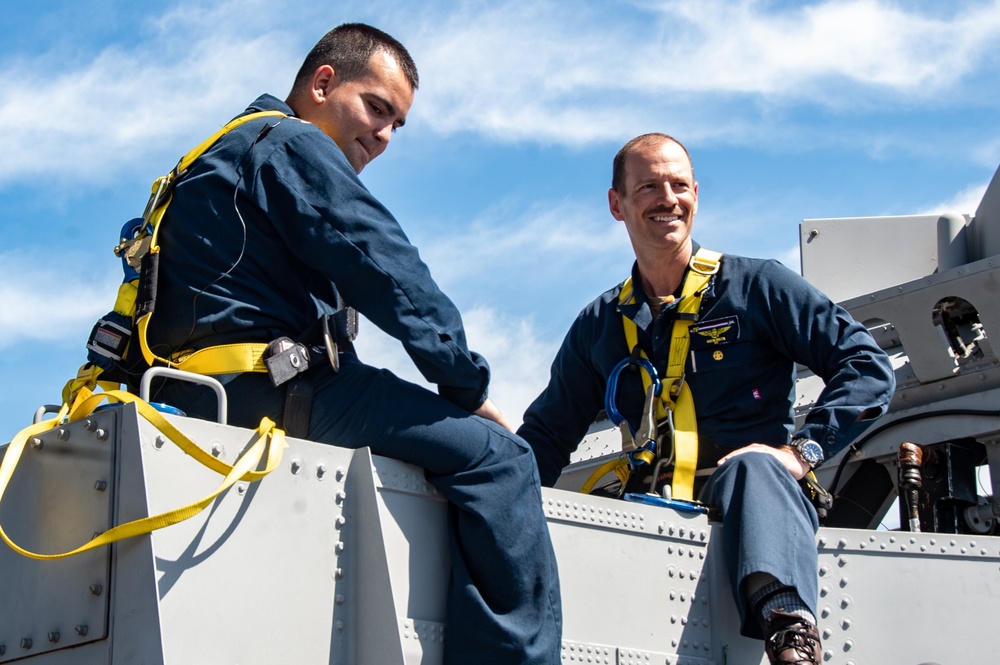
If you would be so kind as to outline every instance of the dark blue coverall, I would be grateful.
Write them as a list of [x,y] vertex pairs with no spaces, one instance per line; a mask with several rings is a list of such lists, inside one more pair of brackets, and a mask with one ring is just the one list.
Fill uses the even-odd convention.
[[[779,447],[788,443],[792,434],[821,443],[827,459],[847,445],[887,407],[894,389],[894,375],[888,359],[864,327],[799,276],[777,262],[725,255],[703,298],[699,319],[690,329],[690,350],[684,373],[695,402],[699,437],[699,468],[712,468],[725,453],[755,442]],[[552,365],[550,383],[528,409],[518,433],[530,443],[536,454],[543,485],[551,486],[603,406],[608,376],[619,361],[629,356],[621,316],[628,316],[637,325],[639,344],[663,376],[666,366],[676,309],[666,305],[654,322],[636,266],[632,267],[636,304],[618,306],[620,285],[602,294],[582,311],[572,325]],[[817,560],[815,534],[818,527],[816,511],[789,472],[771,455],[747,454],[731,459],[711,475],[701,499],[720,507],[724,517],[724,545],[734,596],[740,609],[744,635],[762,637],[756,620],[748,617],[741,596],[741,582],[752,572],[766,572],[796,589],[815,615]],[[826,386],[802,427],[794,432],[795,362],[803,364],[824,380]],[[638,371],[620,374],[616,404],[635,429],[639,426],[645,396]]]
[[[314,352],[308,376],[315,390],[307,438],[346,447],[370,446],[374,453],[422,466],[428,479],[450,503],[451,578],[448,593],[446,663],[558,663],[561,637],[560,597],[556,564],[541,504],[540,484],[534,457],[526,442],[494,423],[470,414],[486,399],[490,368],[482,357],[468,350],[459,311],[439,289],[393,216],[366,189],[335,142],[312,125],[293,118],[263,118],[232,130],[195,162],[180,181],[162,223],[159,292],[149,334],[151,349],[163,358],[178,351],[229,343],[268,342],[285,335],[295,340],[323,314],[335,311],[338,294],[383,331],[400,340],[425,379],[438,385],[438,395],[361,362],[353,352],[340,353],[340,370],[336,374],[320,352]],[[282,423],[285,389],[273,387],[266,373],[220,375],[230,399],[230,423],[255,428],[263,415]],[[194,415],[212,418],[215,400],[198,387],[171,382],[156,397]],[[293,112],[284,102],[264,94],[247,109]]]

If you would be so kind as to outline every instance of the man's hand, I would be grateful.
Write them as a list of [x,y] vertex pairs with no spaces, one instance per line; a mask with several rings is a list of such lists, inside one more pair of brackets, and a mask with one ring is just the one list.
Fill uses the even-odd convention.
[[492,421],[500,425],[506,429],[512,432],[514,431],[502,413],[488,397],[480,407],[475,410],[473,414]]
[[753,443],[744,447],[734,450],[719,460],[720,465],[732,458],[742,454],[754,452],[769,454],[778,459],[797,481],[803,479],[811,469],[809,465],[789,446],[775,447],[757,443]]

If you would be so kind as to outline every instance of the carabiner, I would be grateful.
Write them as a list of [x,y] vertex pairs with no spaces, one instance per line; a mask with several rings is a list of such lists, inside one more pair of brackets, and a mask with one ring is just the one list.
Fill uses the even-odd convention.
[[[619,411],[615,403],[615,399],[617,392],[619,375],[623,369],[627,367],[633,362],[651,378],[654,395],[659,395],[662,387],[656,368],[647,358],[639,357],[634,360],[626,358],[619,362],[612,370],[608,378],[605,396],[605,410],[610,420],[615,426],[619,426],[625,419]],[[634,437],[635,433],[629,423],[630,432]]]

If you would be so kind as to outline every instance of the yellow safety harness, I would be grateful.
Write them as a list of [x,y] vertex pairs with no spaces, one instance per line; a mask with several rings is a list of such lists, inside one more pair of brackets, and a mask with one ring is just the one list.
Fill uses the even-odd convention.
[[[146,534],[195,516],[238,481],[257,482],[279,465],[286,444],[283,431],[267,418],[263,418],[257,430],[258,438],[233,465],[226,464],[200,448],[173,425],[159,412],[147,403],[127,392],[114,390],[95,394],[82,387],[72,407],[65,403],[56,418],[39,422],[19,432],[9,445],[0,465],[0,499],[2,499],[27,442],[65,422],[72,422],[89,416],[103,400],[125,403],[135,403],[140,414],[182,450],[201,464],[224,477],[218,489],[202,499],[182,507],[113,527],[72,551],[52,554],[39,554],[26,550],[12,541],[0,526],[0,536],[12,549],[23,555],[34,559],[49,560],[64,558],[127,538]],[[256,470],[262,460],[266,458],[266,463],[264,469]]]
[[[114,311],[130,320],[134,318],[140,352],[148,366],[160,365],[206,375],[245,372],[267,372],[263,357],[268,343],[247,343],[220,345],[193,351],[182,351],[163,359],[151,350],[147,340],[148,330],[154,309],[152,300],[140,304],[138,314],[136,303],[139,296],[140,278],[136,278],[123,283],[118,290]],[[289,117],[280,111],[259,111],[235,118],[182,157],[173,171],[153,182],[150,197],[143,214],[139,232],[133,238],[124,238],[115,249],[116,254],[125,258],[130,266],[137,270],[146,260],[155,264],[161,249],[158,242],[162,219],[172,200],[173,188],[177,181],[198,158],[228,132],[252,120],[267,117]],[[119,388],[117,383],[100,379],[103,369],[89,363],[81,367],[77,376],[68,383],[63,391],[63,402],[72,402],[80,388],[92,390],[97,387],[107,390]]]
[[[141,352],[149,365],[158,363],[182,370],[202,374],[218,374],[242,372],[267,372],[262,358],[268,343],[247,343],[220,345],[189,352],[180,352],[168,359],[161,358],[152,352],[147,341],[147,332],[153,311],[149,311],[138,318],[136,323]],[[148,252],[152,255],[160,253],[158,239],[161,221],[172,199],[174,181],[186,171],[194,161],[225,134],[246,122],[263,117],[288,117],[280,111],[261,111],[237,117],[183,157],[173,171],[155,181],[145,217],[152,229]]]
[[[208,454],[177,429],[155,408],[135,395],[119,390],[120,382],[101,378],[104,369],[88,362],[63,389],[63,405],[56,418],[36,423],[19,432],[9,445],[0,466],[0,500],[3,495],[20,459],[26,443],[59,425],[86,417],[104,400],[136,404],[139,413],[186,453],[203,465],[225,477],[219,488],[205,498],[180,508],[114,527],[72,551],[58,554],[35,554],[13,543],[0,526],[0,537],[14,550],[25,556],[37,559],[58,559],[83,552],[130,537],[144,534],[187,519],[197,514],[237,481],[258,481],[277,467],[285,447],[284,432],[265,416],[259,424],[257,441],[231,466]],[[169,358],[161,358],[152,352],[147,341],[147,332],[154,307],[152,302],[140,303],[138,318],[135,320],[141,279],[137,269],[148,261],[156,261],[161,248],[157,242],[162,219],[172,199],[173,187],[195,160],[228,132],[252,120],[264,117],[289,117],[278,111],[261,111],[239,117],[231,121],[184,156],[170,173],[156,180],[136,234],[123,239],[114,251],[123,257],[136,276],[125,281],[119,288],[114,309],[124,320],[135,321],[140,350],[148,365],[158,364],[200,374],[219,374],[241,372],[267,372],[263,358],[267,343],[228,344],[174,354]],[[266,449],[266,467],[257,470]],[[104,391],[95,394],[96,387]]]
[[[683,285],[681,297],[676,303],[677,316],[672,331],[667,367],[662,382],[649,371],[640,371],[647,400],[645,418],[650,421],[641,428],[652,441],[657,440],[657,427],[666,424],[671,438],[674,469],[671,491],[674,499],[692,500],[698,453],[697,419],[691,390],[684,377],[685,365],[690,346],[690,326],[697,320],[704,292],[710,280],[719,270],[722,254],[701,248],[691,260],[690,269]],[[647,448],[635,451],[632,455],[609,461],[595,471],[580,490],[588,494],[601,476],[613,470],[624,485],[636,460],[645,464],[652,464],[656,454]],[[624,334],[633,358],[643,358],[648,365],[649,359],[639,346],[637,326],[628,316],[623,316]],[[623,284],[619,296],[619,305],[635,304],[636,300],[630,276]],[[662,384],[657,395],[654,389],[654,381]]]

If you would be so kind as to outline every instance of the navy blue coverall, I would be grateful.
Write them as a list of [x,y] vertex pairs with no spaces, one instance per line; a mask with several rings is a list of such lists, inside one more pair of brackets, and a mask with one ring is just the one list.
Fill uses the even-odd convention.
[[[438,385],[438,395],[361,362],[354,353],[341,353],[338,373],[317,353],[308,374],[315,391],[307,438],[351,448],[370,446],[374,453],[422,466],[428,479],[449,502],[452,573],[448,593],[446,663],[555,663],[559,661],[561,621],[557,568],[544,516],[535,458],[525,442],[500,426],[471,414],[486,398],[490,372],[485,359],[468,350],[460,312],[441,291],[394,218],[364,186],[335,142],[314,126],[293,117],[256,119],[228,133],[192,165],[177,186],[162,225],[159,295],[149,334],[152,350],[160,356],[227,343],[268,342],[285,335],[295,340],[323,314],[336,310],[337,293],[382,330],[400,340],[425,379]],[[230,397],[230,423],[255,428],[263,415],[282,423],[285,389],[273,387],[265,373],[220,375]],[[156,396],[194,416],[212,417],[214,400],[199,387],[170,382]],[[262,95],[246,111],[277,110],[292,116],[292,109],[271,95]]]
[[[777,262],[725,255],[703,298],[699,319],[690,329],[690,350],[684,373],[695,402],[699,437],[699,468],[711,468],[728,452],[754,442],[783,447],[793,434],[820,442],[828,459],[845,446],[887,408],[894,389],[894,375],[888,359],[864,327],[799,276]],[[663,376],[676,312],[668,304],[654,321],[636,266],[632,268],[636,304],[618,305],[620,285],[602,294],[582,311],[572,325],[552,365],[550,383],[528,409],[518,433],[530,443],[536,454],[543,485],[551,486],[603,406],[607,379],[615,365],[629,355],[621,316],[636,322],[639,344]],[[817,561],[815,534],[818,527],[816,512],[790,473],[771,455],[749,454],[734,457],[711,475],[701,499],[720,508],[724,517],[724,548],[745,635],[762,637],[756,621],[747,617],[740,590],[743,579],[752,572],[768,572],[786,585],[794,587],[815,614]],[[824,380],[825,388],[800,429],[794,431],[795,362],[803,364]],[[635,429],[639,426],[645,396],[638,371],[620,374],[616,404]]]

